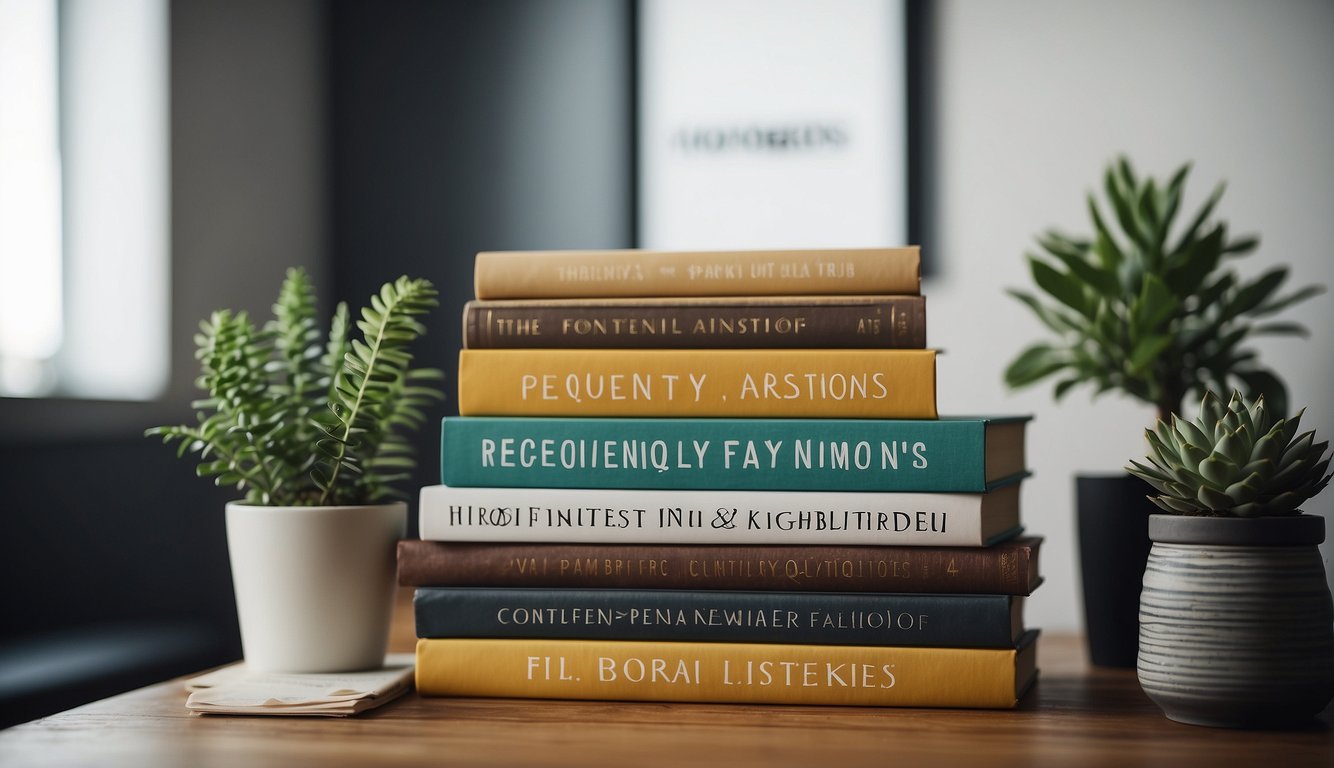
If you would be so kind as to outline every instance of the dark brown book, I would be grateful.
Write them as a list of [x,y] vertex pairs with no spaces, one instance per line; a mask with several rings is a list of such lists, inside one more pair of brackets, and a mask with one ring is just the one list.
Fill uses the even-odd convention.
[[986,548],[916,547],[639,545],[526,544],[520,543],[457,543],[415,540],[398,542],[398,574],[400,585],[443,587],[452,586],[821,591],[838,592],[957,593],[1028,595],[1041,582],[1037,559],[1042,537],[1021,537]]
[[472,349],[529,348],[666,348],[732,349],[753,348],[926,348],[924,296],[839,296],[519,300],[469,301],[463,313],[464,347]]

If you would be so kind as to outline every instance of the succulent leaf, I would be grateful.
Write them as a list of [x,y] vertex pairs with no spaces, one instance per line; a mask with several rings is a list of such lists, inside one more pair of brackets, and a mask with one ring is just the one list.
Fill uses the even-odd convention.
[[1184,450],[1186,445],[1202,450],[1212,446],[1214,441],[1209,438],[1203,429],[1188,421],[1177,418],[1174,413],[1172,419],[1173,432],[1177,439],[1177,446],[1179,450]]
[[1233,506],[1230,498],[1224,493],[1206,485],[1198,488],[1196,496],[1199,502],[1204,508],[1212,511],[1217,510],[1227,509]]
[[1225,492],[1234,507],[1248,502],[1259,494],[1263,488],[1260,478],[1255,475],[1250,475],[1227,487]]
[[1214,452],[1199,464],[1199,474],[1213,487],[1225,487],[1234,481],[1240,473],[1238,467],[1226,458]]

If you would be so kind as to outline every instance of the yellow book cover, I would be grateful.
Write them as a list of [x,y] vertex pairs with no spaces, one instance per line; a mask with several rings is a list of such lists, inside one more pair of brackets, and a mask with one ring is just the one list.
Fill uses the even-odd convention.
[[920,249],[916,245],[895,248],[727,251],[592,250],[483,252],[476,255],[474,275],[476,299],[780,295],[845,294],[918,294],[920,290]]
[[732,350],[685,350],[493,349],[460,351],[458,384],[459,414],[465,416],[578,416],[856,418],[937,418],[935,350],[882,349]]
[[417,689],[424,696],[442,696],[866,706],[1013,708],[1036,677],[1036,631],[1029,631],[1014,649],[980,649],[676,642],[510,639],[419,639],[417,646]]

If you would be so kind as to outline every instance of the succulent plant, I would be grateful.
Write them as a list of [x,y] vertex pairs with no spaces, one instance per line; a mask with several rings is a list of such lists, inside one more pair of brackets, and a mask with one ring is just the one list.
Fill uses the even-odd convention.
[[1324,489],[1330,480],[1329,441],[1315,442],[1314,430],[1298,434],[1302,411],[1288,419],[1271,420],[1262,395],[1251,402],[1235,391],[1225,408],[1211,390],[1204,395],[1198,416],[1192,423],[1172,415],[1171,426],[1161,420],[1145,434],[1152,448],[1148,466],[1132,460],[1127,470],[1152,485],[1162,494],[1149,497],[1159,508],[1173,514],[1248,517],[1300,514],[1299,505]]
[[1256,351],[1245,347],[1247,340],[1264,335],[1308,335],[1300,324],[1266,320],[1285,308],[1322,292],[1322,286],[1307,286],[1280,296],[1288,270],[1280,265],[1246,281],[1225,265],[1228,260],[1252,252],[1259,242],[1255,237],[1229,237],[1226,223],[1209,220],[1224,190],[1221,183],[1182,229],[1175,226],[1190,165],[1180,167],[1166,183],[1138,176],[1124,157],[1107,168],[1104,176],[1105,208],[1089,194],[1088,208],[1093,230],[1091,236],[1073,236],[1050,230],[1037,239],[1042,255],[1028,254],[1033,280],[1051,301],[1017,289],[1008,292],[1027,306],[1057,337],[1057,341],[1036,343],[1023,350],[1005,371],[1005,383],[1017,389],[1056,376],[1055,397],[1059,401],[1072,387],[1087,383],[1099,394],[1114,389],[1156,406],[1161,419],[1180,409],[1187,395],[1201,396],[1205,390],[1229,391],[1239,386],[1252,398],[1264,394],[1274,415],[1286,415],[1286,389],[1276,373],[1258,363]]

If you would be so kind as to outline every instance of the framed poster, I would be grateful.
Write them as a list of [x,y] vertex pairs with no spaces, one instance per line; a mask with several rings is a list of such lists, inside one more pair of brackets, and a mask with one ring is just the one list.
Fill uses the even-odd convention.
[[904,0],[640,0],[638,20],[639,166],[639,246],[652,249],[738,249],[893,246],[907,243],[907,120]]

